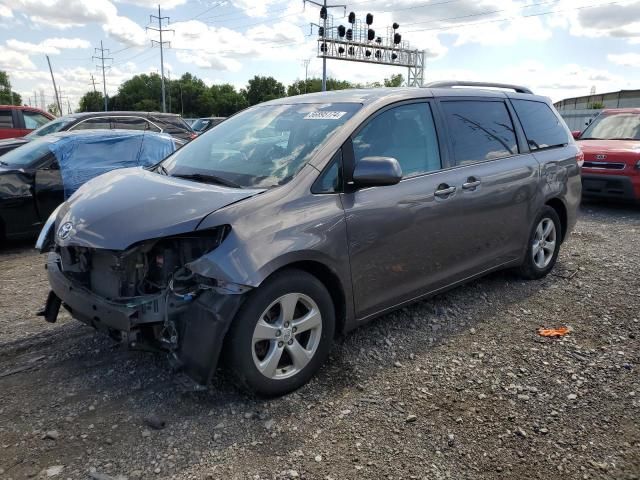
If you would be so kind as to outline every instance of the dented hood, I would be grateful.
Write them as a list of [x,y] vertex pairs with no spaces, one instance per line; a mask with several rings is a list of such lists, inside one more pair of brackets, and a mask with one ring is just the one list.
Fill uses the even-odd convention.
[[[260,189],[238,189],[201,183],[155,173],[138,168],[128,168],[107,173],[84,184],[60,209],[56,218],[55,239],[60,246],[80,246],[121,251],[139,241],[192,232],[206,215],[226,206],[262,192]],[[66,231],[61,238],[59,234],[62,230]]]

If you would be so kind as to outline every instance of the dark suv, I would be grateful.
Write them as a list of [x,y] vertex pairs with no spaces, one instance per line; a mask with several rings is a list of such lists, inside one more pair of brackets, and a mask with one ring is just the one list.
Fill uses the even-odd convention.
[[0,141],[0,156],[5,153],[33,139],[57,132],[62,131],[91,130],[124,130],[142,130],[160,133],[166,133],[182,141],[189,141],[198,136],[193,130],[179,115],[153,112],[110,111],[112,112],[87,112],[68,115],[53,120],[21,138],[16,138]]
[[549,100],[521,87],[511,87],[515,92],[473,88],[451,88],[455,83],[437,83],[425,88],[378,89],[325,92],[280,99],[248,108],[197,138],[150,170],[120,169],[88,182],[50,217],[37,243],[42,252],[48,250],[47,271],[52,290],[43,313],[48,321],[55,321],[61,303],[79,320],[112,334],[132,346],[143,346],[168,351],[173,361],[198,382],[208,383],[223,352],[225,363],[242,385],[262,395],[279,395],[300,387],[314,375],[329,354],[334,337],[385,313],[499,269],[514,268],[526,279],[542,278],[554,267],[560,246],[574,226],[581,195],[580,150]]

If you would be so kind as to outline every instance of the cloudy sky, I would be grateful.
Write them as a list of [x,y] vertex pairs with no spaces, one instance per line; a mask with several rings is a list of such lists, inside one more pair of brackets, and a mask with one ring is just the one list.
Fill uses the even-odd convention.
[[[394,21],[399,23],[403,39],[427,53],[426,81],[448,79],[486,80],[524,84],[554,100],[586,94],[594,87],[599,92],[640,87],[640,1],[564,0],[348,0],[346,12],[353,11],[362,19],[368,11],[374,14],[374,28],[381,32]],[[106,77],[107,93],[114,94],[122,81],[137,73],[158,71],[160,67],[159,50],[151,46],[151,39],[157,39],[155,32],[145,30],[151,14],[157,14],[157,0],[0,0],[0,69],[8,72],[15,90],[22,94],[25,102],[43,89],[47,103],[51,103],[53,94],[45,56],[49,54],[63,98],[74,108],[80,95],[92,88],[91,75],[101,83],[101,73],[95,68],[94,49],[102,41],[112,60]],[[165,35],[172,48],[165,53],[165,67],[172,79],[188,71],[211,83],[228,82],[242,88],[253,75],[271,75],[286,84],[304,77],[303,61],[310,58],[309,75],[321,75],[321,61],[315,57],[317,36],[310,36],[309,22],[318,22],[318,8],[301,0],[160,0],[163,15],[170,16],[172,32]],[[406,69],[336,61],[328,61],[329,74],[340,79],[362,82],[378,81],[394,73],[406,74]],[[346,21],[343,8],[331,9],[336,24]]]

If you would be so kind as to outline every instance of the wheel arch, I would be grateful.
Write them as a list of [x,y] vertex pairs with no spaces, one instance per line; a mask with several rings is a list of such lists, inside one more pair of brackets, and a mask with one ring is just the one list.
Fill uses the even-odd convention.
[[335,319],[336,323],[335,333],[337,337],[346,330],[348,310],[347,303],[347,298],[344,286],[338,275],[330,267],[323,263],[315,260],[299,260],[287,264],[280,267],[269,275],[269,277],[283,270],[292,269],[298,269],[316,277],[324,286],[330,295],[334,306]]
[[554,209],[560,219],[561,225],[561,243],[564,242],[567,233],[568,223],[568,215],[567,208],[561,199],[557,197],[555,197],[548,200],[545,205],[550,207]]

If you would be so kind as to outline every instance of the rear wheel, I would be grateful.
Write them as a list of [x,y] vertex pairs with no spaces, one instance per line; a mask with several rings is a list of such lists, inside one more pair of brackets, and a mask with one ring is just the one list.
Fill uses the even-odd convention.
[[558,215],[552,207],[545,206],[535,219],[529,239],[527,251],[524,262],[519,269],[519,273],[523,278],[530,279],[538,279],[547,275],[553,268],[556,262],[561,242],[561,223]]
[[335,325],[334,309],[330,294],[317,278],[303,271],[291,269],[276,273],[251,294],[232,323],[226,343],[228,366],[240,385],[251,392],[266,396],[277,396],[293,391],[308,382],[318,370],[327,357],[333,340]]

